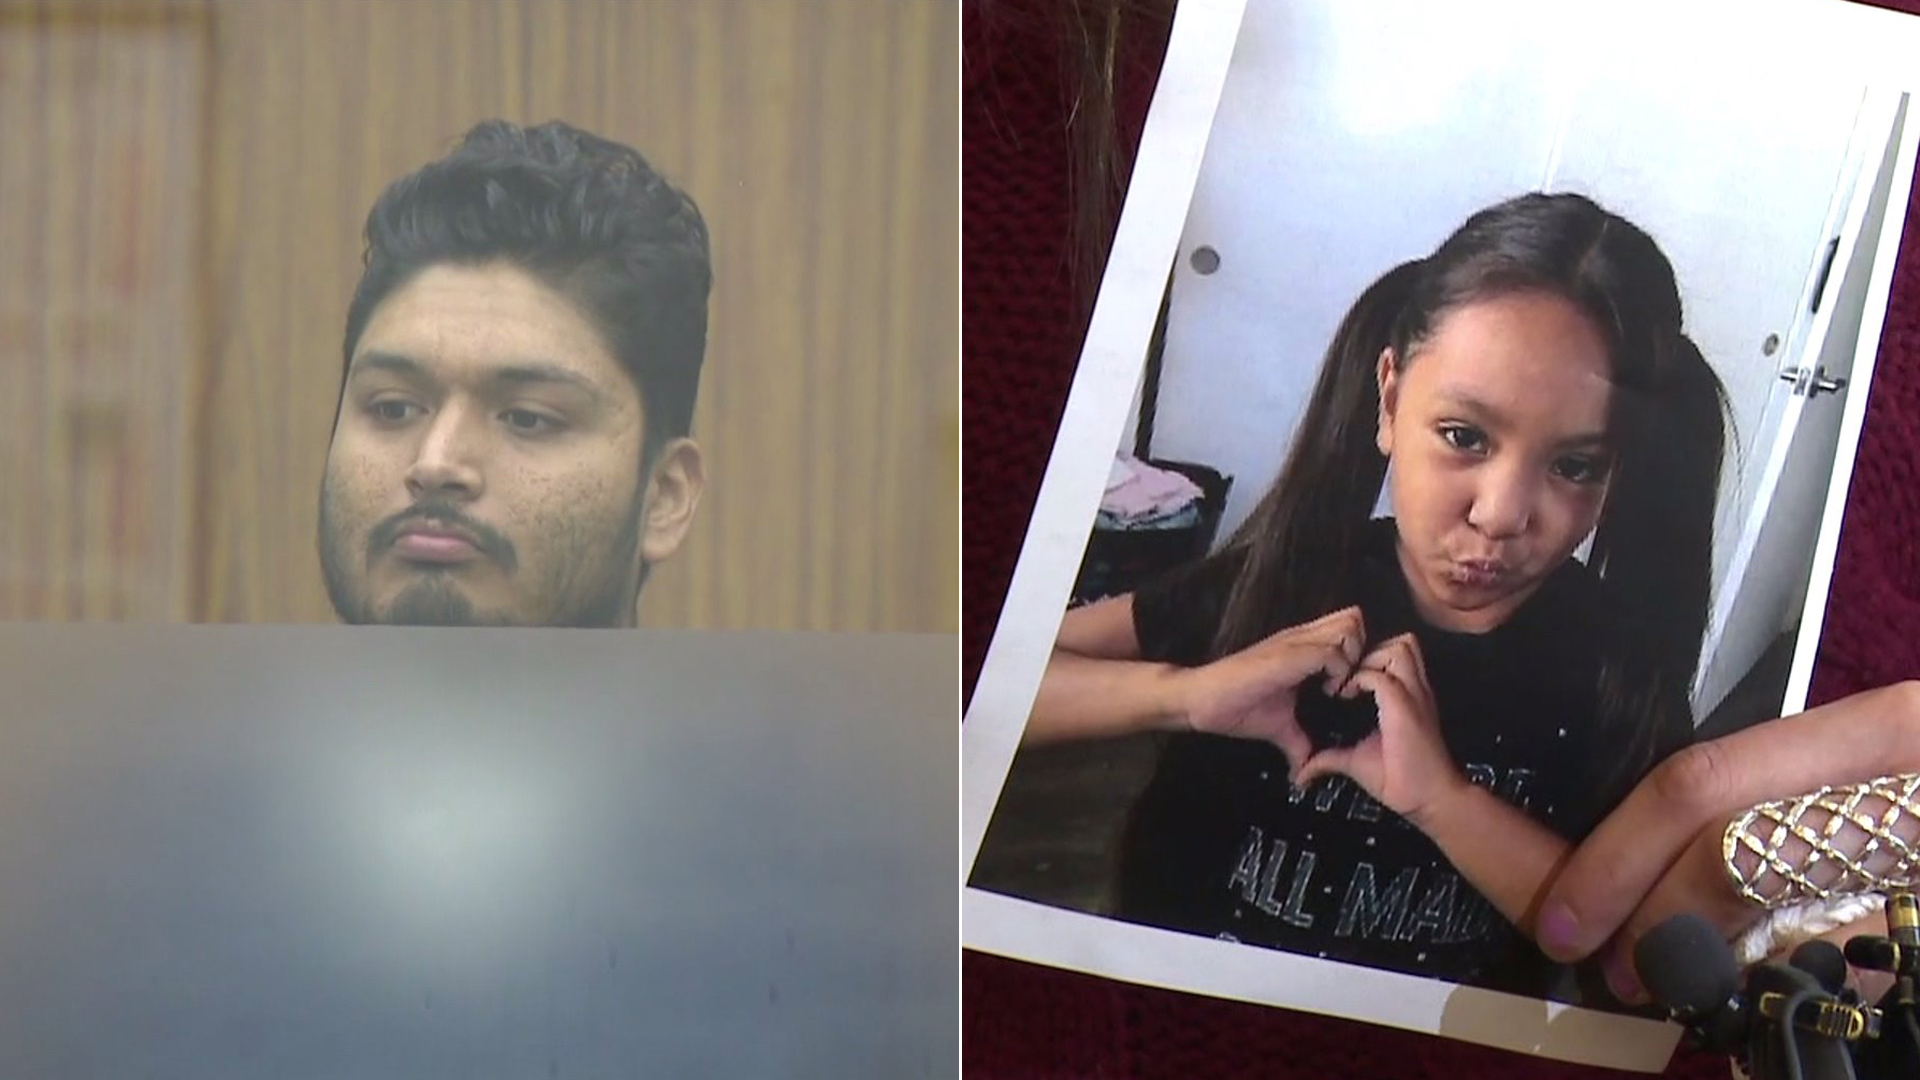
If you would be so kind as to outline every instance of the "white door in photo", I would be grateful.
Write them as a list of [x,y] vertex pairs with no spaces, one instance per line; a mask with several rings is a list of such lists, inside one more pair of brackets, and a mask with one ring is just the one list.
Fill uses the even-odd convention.
[[[1871,251],[1872,235],[1861,245],[1866,203],[1886,152],[1894,95],[1821,78],[1785,78],[1771,68],[1703,66],[1692,94],[1648,87],[1607,67],[1586,71],[1543,187],[1590,193],[1653,234],[1676,268],[1688,331],[1727,386],[1732,421],[1715,527],[1714,602],[1694,695],[1696,717],[1707,716],[1799,612],[1840,418],[1840,401],[1868,269],[1852,256]],[[1808,410],[1812,430],[1795,439]],[[1846,281],[1857,282],[1848,298],[1837,295]]]
[[1728,693],[1777,635],[1795,628],[1806,606],[1813,550],[1832,483],[1847,398],[1868,391],[1854,370],[1870,277],[1893,183],[1896,153],[1908,111],[1904,95],[1874,93],[1863,103],[1851,184],[1830,246],[1833,256],[1814,280],[1802,320],[1808,328],[1773,381],[1773,396],[1753,444],[1749,483],[1732,530],[1723,534],[1726,569],[1715,602],[1694,695],[1697,715],[1703,716]]

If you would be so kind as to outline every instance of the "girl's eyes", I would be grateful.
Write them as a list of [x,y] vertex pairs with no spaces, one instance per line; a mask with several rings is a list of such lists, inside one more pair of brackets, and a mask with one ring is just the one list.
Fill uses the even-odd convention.
[[1438,432],[1442,440],[1455,450],[1470,453],[1483,452],[1487,447],[1487,437],[1483,431],[1469,425],[1459,424],[1447,424],[1440,427]]
[[[1605,456],[1592,454],[1570,454],[1555,460],[1550,467],[1552,474],[1566,481],[1583,486],[1604,482],[1608,476],[1609,464]],[[1463,454],[1483,456],[1491,451],[1490,439],[1484,431],[1469,424],[1449,423],[1438,426],[1437,431],[1441,439],[1452,449]]]
[[1603,459],[1585,455],[1570,455],[1557,460],[1552,467],[1554,474],[1572,483],[1583,485],[1598,484],[1607,478],[1607,465]]

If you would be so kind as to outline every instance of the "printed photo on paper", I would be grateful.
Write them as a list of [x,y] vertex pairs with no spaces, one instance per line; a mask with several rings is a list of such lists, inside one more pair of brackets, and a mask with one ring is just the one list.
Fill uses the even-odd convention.
[[[1101,304],[1115,296],[1129,227],[1144,220],[1178,225],[1178,244],[1127,280],[1165,281],[1151,333],[1112,341],[1096,312],[1087,358],[1099,349],[1126,351],[1133,377],[1093,383],[1085,360],[1072,407],[1099,415],[1117,442],[1057,445],[1023,563],[1076,564],[1046,581],[1051,610],[1018,609],[1016,597],[1001,619],[1028,624],[982,687],[1000,670],[1027,680],[966,735],[1013,749],[1002,776],[968,779],[980,841],[970,865],[967,937],[973,946],[1179,988],[1297,1005],[1605,1064],[1660,1068],[1673,1030],[1613,1001],[1593,974],[1549,962],[1518,927],[1556,862],[1665,757],[1687,743],[1798,710],[1825,570],[1814,564],[1864,406],[1919,127],[1904,89],[1857,73],[1762,71],[1726,45],[1651,44],[1632,72],[1499,7],[1247,3],[1188,198],[1137,198],[1152,146],[1152,117]],[[1161,94],[1181,86],[1179,21]]]

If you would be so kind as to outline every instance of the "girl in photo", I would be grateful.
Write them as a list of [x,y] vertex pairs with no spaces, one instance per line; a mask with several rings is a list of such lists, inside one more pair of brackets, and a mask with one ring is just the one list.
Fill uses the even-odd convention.
[[[1712,532],[1727,410],[1722,385],[1685,332],[1673,268],[1647,233],[1582,196],[1530,194],[1475,213],[1430,256],[1395,267],[1365,290],[1338,327],[1281,473],[1252,514],[1219,551],[1137,590],[1066,614],[1025,737],[1029,743],[1159,730],[1174,733],[1131,819],[1122,850],[1116,917],[1321,957],[1529,993],[1546,993],[1552,968],[1533,946],[1535,906],[1560,859],[1654,764],[1691,738],[1690,690],[1708,614]],[[1384,481],[1393,516],[1372,517]]]

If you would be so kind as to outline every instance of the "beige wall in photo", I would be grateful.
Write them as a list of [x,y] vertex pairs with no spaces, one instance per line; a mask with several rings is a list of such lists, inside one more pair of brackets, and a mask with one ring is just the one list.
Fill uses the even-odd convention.
[[688,546],[651,578],[641,604],[643,626],[946,632],[957,627],[957,5],[943,0],[155,0],[64,3],[0,0],[0,363],[9,392],[0,399],[0,619],[330,622],[314,549],[315,499],[338,386],[344,312],[358,272],[365,214],[386,183],[442,154],[479,119],[564,120],[634,146],[699,201],[712,229],[716,284],[695,434],[708,453],[709,490]]

